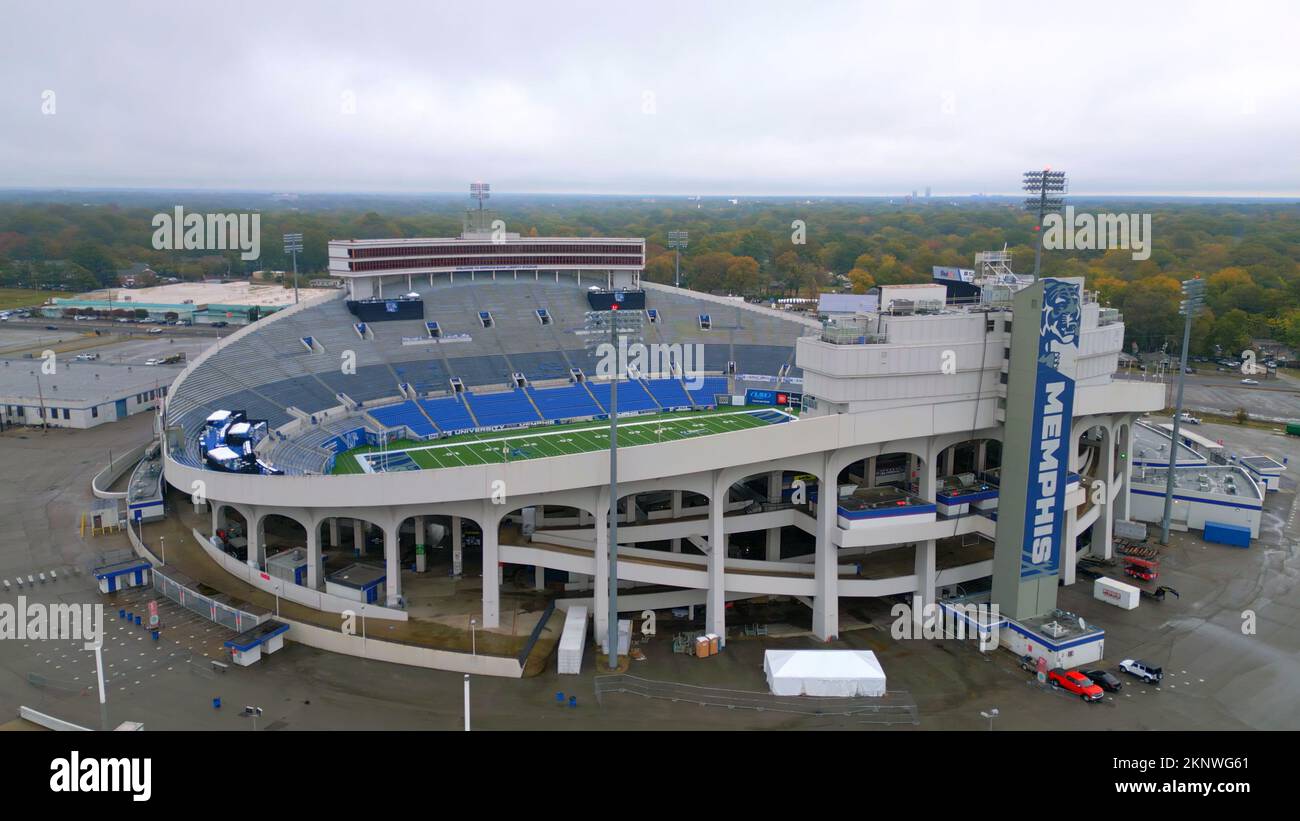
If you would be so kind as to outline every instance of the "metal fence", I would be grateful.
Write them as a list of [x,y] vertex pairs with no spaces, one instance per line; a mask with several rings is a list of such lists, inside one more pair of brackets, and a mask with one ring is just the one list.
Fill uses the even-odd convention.
[[186,578],[177,573],[173,579],[167,572],[155,567],[152,574],[154,590],[189,610],[237,633],[241,633],[259,624],[264,618],[222,602],[200,593],[188,586],[191,582]]
[[853,716],[887,724],[919,724],[917,708],[907,691],[888,691],[885,696],[866,698],[834,698],[799,696],[777,696],[773,694],[705,687],[675,682],[655,681],[629,675],[608,675],[595,677],[595,696],[598,703],[603,705],[603,698],[611,694],[624,693],[649,698],[709,706],[813,716]]

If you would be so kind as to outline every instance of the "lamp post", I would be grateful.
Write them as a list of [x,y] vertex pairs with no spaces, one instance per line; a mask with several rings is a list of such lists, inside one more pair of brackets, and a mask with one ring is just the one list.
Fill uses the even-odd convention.
[[471,728],[470,717],[470,678],[469,674],[464,674],[464,731],[469,732]]
[[993,727],[993,720],[999,716],[999,711],[996,707],[986,712],[981,710],[980,716],[988,720],[989,724],[989,730],[992,731]]
[[687,231],[669,231],[668,237],[667,247],[675,250],[675,287],[680,288],[680,253],[687,248],[689,236]]
[[166,565],[165,544],[165,536],[160,536],[160,546],[161,562],[164,566]]
[[252,718],[252,727],[253,731],[256,731],[256,723],[257,719],[263,712],[262,708],[255,706],[245,706],[242,716]]
[[1180,312],[1184,317],[1184,330],[1171,435],[1170,458],[1167,470],[1165,498],[1161,529],[1161,544],[1168,545],[1172,512],[1173,496],[1182,410],[1185,377],[1187,368],[1188,351],[1192,321],[1204,303],[1205,282],[1198,277],[1182,282],[1183,301],[1180,306]]
[[472,646],[472,655],[476,656],[476,629],[477,623],[476,619],[470,619]]

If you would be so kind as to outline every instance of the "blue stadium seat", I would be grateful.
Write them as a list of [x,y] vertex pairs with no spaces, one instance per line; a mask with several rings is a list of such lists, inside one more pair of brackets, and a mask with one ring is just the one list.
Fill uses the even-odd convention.
[[553,421],[594,416],[604,413],[601,407],[596,404],[589,393],[580,385],[564,386],[540,389],[528,388],[529,394],[545,418]]
[[437,430],[428,420],[412,400],[399,403],[371,409],[367,412],[374,419],[387,427],[395,427],[404,425],[418,436],[431,436],[436,434]]
[[[620,380],[618,384],[618,408],[620,413],[639,411],[658,410],[659,406],[646,391],[639,382],[632,382]],[[604,410],[608,412],[610,401],[610,384],[606,382],[593,382],[588,384],[593,394]]]
[[506,392],[479,395],[467,391],[464,396],[480,426],[487,427],[502,425],[523,424],[543,421],[529,401],[527,395],[522,390],[514,390]]
[[691,400],[681,382],[675,379],[648,379],[645,384],[652,396],[665,408],[686,407],[691,406]]
[[425,411],[445,433],[452,433],[470,430],[476,427],[474,422],[463,404],[456,397],[444,397],[435,399],[418,399],[420,405]]

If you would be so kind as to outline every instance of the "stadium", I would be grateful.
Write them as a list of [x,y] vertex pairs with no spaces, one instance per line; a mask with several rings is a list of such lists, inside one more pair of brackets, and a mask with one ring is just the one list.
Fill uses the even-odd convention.
[[[842,611],[858,598],[904,597],[925,606],[982,596],[1025,623],[1053,611],[1057,583],[1072,585],[1079,556],[1111,557],[1113,522],[1129,518],[1129,440],[1136,417],[1163,407],[1161,385],[1113,380],[1124,335],[1123,318],[1082,289],[1082,281],[1017,277],[997,254],[979,255],[975,293],[951,294],[941,283],[881,287],[876,309],[827,321],[643,281],[644,239],[497,237],[471,229],[452,239],[338,240],[330,243],[331,275],[346,279],[347,288],[282,310],[221,340],[188,365],[169,389],[163,414],[166,482],[191,497],[204,522],[193,536],[214,562],[242,581],[331,618],[358,608],[382,624],[449,624],[509,633],[521,609],[589,607],[598,641],[607,645],[610,575],[615,576],[619,615],[702,607],[706,628],[726,641],[728,609],[737,601],[777,598],[809,608],[813,635],[827,641],[840,633]],[[628,340],[677,353],[652,366],[610,369],[600,348],[616,313]],[[386,658],[411,664],[520,675],[480,654],[421,655],[398,646]],[[341,652],[367,652],[330,631],[303,628],[294,639]],[[1034,405],[1033,381],[1059,372],[1070,388]],[[1050,561],[1021,555],[1029,529],[1051,536]],[[617,499],[610,499],[610,414],[617,401]],[[613,570],[607,524],[612,503],[619,523]]]

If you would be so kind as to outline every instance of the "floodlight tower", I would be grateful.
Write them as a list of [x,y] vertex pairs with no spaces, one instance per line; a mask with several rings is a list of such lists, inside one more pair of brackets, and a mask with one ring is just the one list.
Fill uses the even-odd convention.
[[[614,291],[610,311],[587,311],[585,329],[587,347],[599,350],[604,344],[609,346],[609,350],[597,355],[601,358],[607,356],[612,360],[609,416],[610,466],[608,525],[609,574],[608,583],[608,617],[607,650],[610,670],[616,670],[618,665],[617,549],[618,529],[617,450],[617,387],[620,373],[631,368],[622,360],[625,352],[641,339],[644,312],[637,310],[621,310],[619,304],[625,295],[620,291]],[[609,334],[607,343],[602,340],[607,329]],[[627,340],[626,346],[620,345],[620,340]]]
[[298,273],[296,261],[296,254],[303,251],[303,233],[286,233],[283,235],[284,251],[292,255],[294,280],[294,301],[296,305],[299,299],[298,288]]
[[1023,191],[1035,195],[1025,199],[1024,203],[1026,210],[1038,212],[1035,230],[1037,237],[1033,275],[1036,280],[1039,276],[1041,268],[1041,255],[1043,243],[1043,221],[1048,212],[1059,210],[1065,204],[1061,196],[1049,196],[1064,194],[1066,190],[1066,172],[1056,171],[1047,168],[1041,171],[1032,171],[1023,173]]
[[1180,305],[1180,312],[1184,317],[1184,330],[1171,435],[1170,459],[1167,470],[1166,490],[1161,528],[1161,544],[1168,544],[1171,520],[1175,472],[1180,432],[1180,419],[1182,412],[1184,384],[1187,366],[1190,331],[1193,320],[1204,304],[1205,294],[1205,281],[1197,277],[1182,282],[1183,300]]
[[478,209],[481,213],[484,207],[484,201],[490,198],[490,184],[481,182],[475,182],[470,184],[471,197],[478,201]]
[[680,253],[687,248],[689,236],[687,231],[669,231],[668,237],[667,247],[675,250],[675,287],[680,288]]

